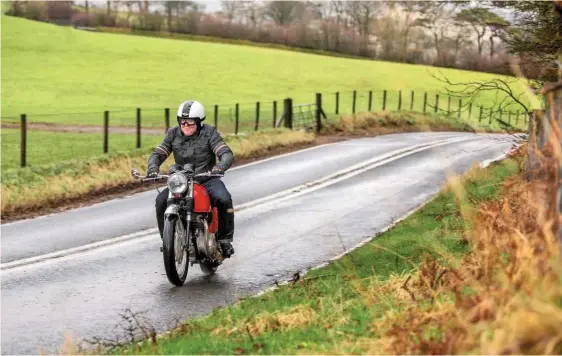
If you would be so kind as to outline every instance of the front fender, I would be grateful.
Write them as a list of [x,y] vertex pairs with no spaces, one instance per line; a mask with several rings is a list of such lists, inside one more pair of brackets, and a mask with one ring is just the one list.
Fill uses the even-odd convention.
[[170,204],[172,205],[168,205],[164,215],[167,217],[171,215],[178,215],[179,209],[179,205],[177,204]]

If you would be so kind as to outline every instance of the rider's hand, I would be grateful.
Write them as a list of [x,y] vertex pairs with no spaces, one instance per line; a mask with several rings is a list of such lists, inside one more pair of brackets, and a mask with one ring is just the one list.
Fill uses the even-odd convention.
[[219,166],[215,166],[211,171],[211,174],[218,174],[222,175],[224,174],[224,170],[220,167]]
[[147,177],[149,178],[153,178],[157,177],[157,176],[159,172],[158,168],[149,168],[147,173]]

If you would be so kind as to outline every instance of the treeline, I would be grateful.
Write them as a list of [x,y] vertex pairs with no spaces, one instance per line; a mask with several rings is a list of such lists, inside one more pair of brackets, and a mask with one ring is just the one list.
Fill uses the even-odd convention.
[[[521,30],[498,14],[498,8],[489,6],[490,2],[404,1],[400,2],[348,1],[223,1],[220,10],[212,13],[205,11],[205,4],[192,1],[123,1],[114,0],[105,2],[79,1],[12,1],[12,6],[8,13],[37,20],[84,26],[128,27],[134,30],[163,31],[285,45],[292,47],[322,50],[382,60],[456,68],[506,74],[512,74],[508,56],[521,53],[508,53],[506,43],[515,32]],[[537,77],[541,75],[540,69],[522,64],[528,77]],[[497,6],[510,7],[500,2],[493,2]]]

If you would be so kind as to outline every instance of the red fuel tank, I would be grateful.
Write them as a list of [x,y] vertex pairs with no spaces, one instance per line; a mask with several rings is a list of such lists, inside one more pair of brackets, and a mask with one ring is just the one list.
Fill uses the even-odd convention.
[[194,183],[193,200],[194,198],[194,212],[199,213],[204,213],[211,212],[211,203],[210,198],[206,189],[201,184]]

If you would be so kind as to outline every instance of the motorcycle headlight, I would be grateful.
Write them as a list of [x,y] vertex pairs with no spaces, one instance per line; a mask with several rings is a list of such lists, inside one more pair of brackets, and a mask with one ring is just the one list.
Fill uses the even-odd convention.
[[169,189],[171,193],[176,194],[183,193],[187,188],[187,179],[183,174],[177,173],[173,173],[169,178],[167,184]]

